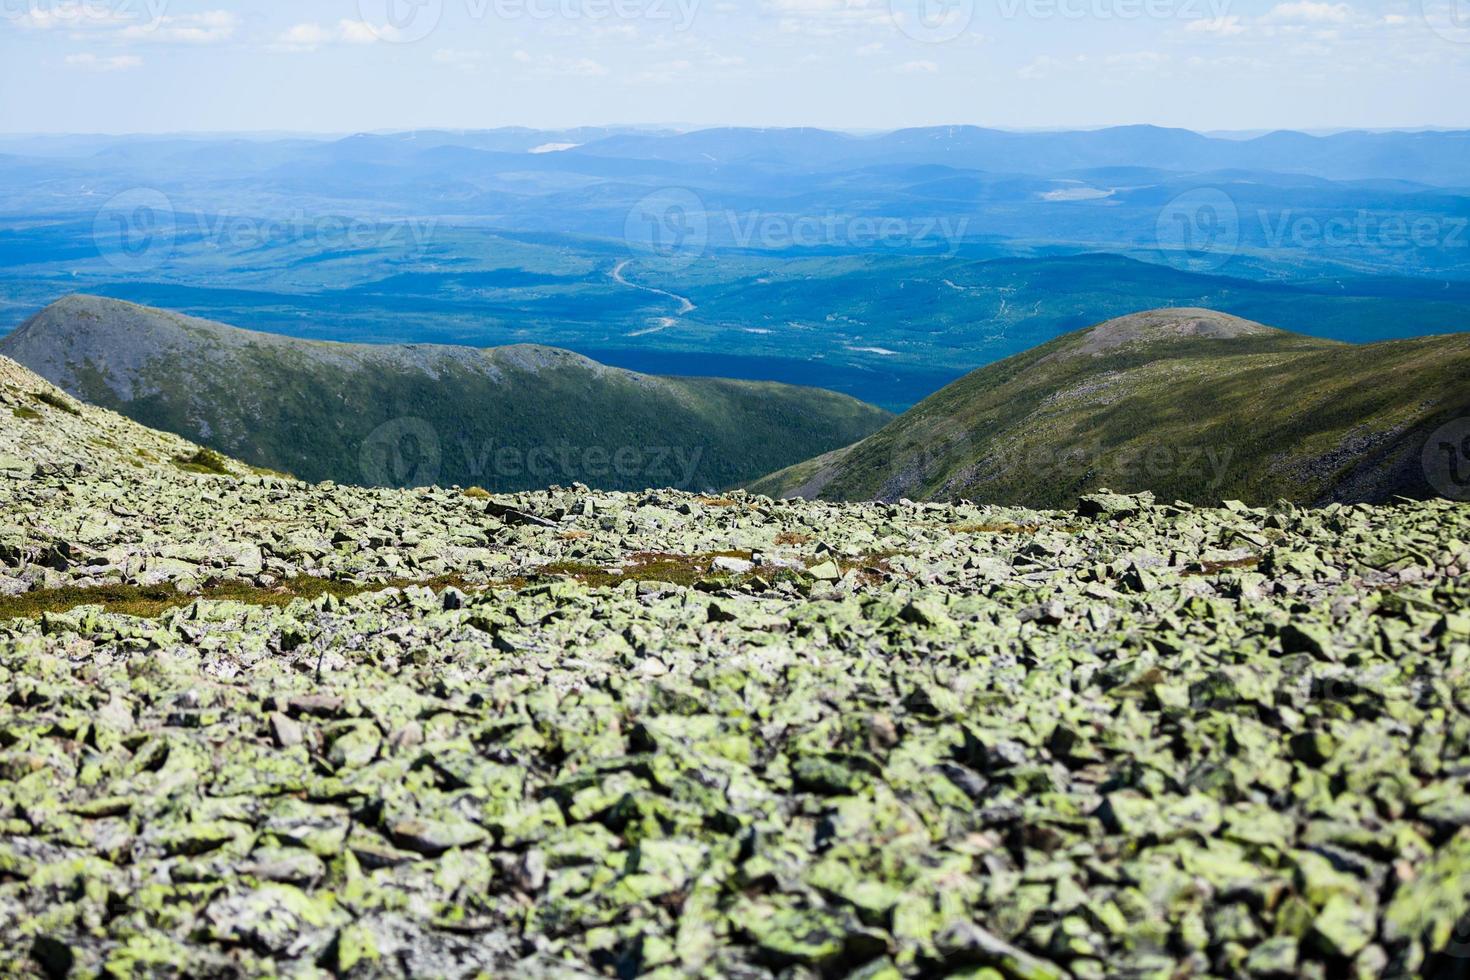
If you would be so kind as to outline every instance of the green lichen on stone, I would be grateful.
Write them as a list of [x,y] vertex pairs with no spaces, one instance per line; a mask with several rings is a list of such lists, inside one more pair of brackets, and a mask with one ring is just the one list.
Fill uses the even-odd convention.
[[[167,464],[187,448],[83,410],[0,440],[0,595],[97,596],[0,623],[0,975],[151,976],[629,976],[1077,978],[1455,976],[1470,908],[1470,687],[1470,508],[1441,502],[1371,507],[1184,507],[1113,494],[1064,513],[967,504],[808,504],[745,495],[609,494],[578,487],[511,496],[313,486],[266,475],[202,481]],[[33,457],[23,435],[103,423],[122,460],[82,437],[82,470]],[[118,607],[106,590],[160,590],[158,607]]]

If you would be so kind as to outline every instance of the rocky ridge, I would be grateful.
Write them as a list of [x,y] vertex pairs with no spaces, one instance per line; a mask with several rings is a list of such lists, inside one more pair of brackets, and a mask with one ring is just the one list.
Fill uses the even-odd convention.
[[[0,593],[56,601],[0,627],[0,974],[58,976],[620,976],[1081,978],[1123,976],[1457,976],[1470,897],[1470,507],[1441,501],[1372,506],[1195,507],[1103,492],[1064,512],[954,504],[833,504],[565,488],[515,495],[310,485],[218,461],[228,476],[185,469],[194,447],[85,406],[52,407],[32,377],[3,365],[4,383],[0,469]],[[163,588],[180,603],[146,619],[115,611],[106,589]],[[293,599],[305,579],[353,588]]]

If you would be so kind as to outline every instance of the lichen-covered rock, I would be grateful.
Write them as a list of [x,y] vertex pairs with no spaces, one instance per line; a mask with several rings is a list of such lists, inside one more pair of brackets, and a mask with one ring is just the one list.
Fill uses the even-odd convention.
[[484,498],[448,489],[397,492],[188,471],[168,462],[185,448],[82,406],[40,410],[55,439],[0,429],[0,450],[31,468],[0,487],[0,637],[0,974],[458,976],[1016,977],[1458,975],[1470,912],[1470,582],[1470,508],[1442,502],[1314,510],[1178,507],[1113,495],[1082,504],[1087,516],[982,506],[786,503],[738,493],[711,502],[669,490],[629,496],[574,488]]

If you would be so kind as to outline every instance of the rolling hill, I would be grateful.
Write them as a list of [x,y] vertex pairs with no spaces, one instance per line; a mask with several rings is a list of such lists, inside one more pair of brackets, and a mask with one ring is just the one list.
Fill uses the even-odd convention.
[[0,341],[3,353],[77,397],[253,464],[308,479],[380,485],[462,484],[510,491],[578,481],[604,490],[670,486],[699,489],[730,485],[863,438],[892,417],[876,407],[827,391],[771,383],[656,377],[608,367],[565,350],[529,345],[485,349],[421,345],[359,345],[308,341],[254,332],[110,299],[75,295],[51,305]]
[[1161,497],[1208,503],[1229,497],[1262,504],[1282,497],[1299,502],[1380,501],[1396,494],[1427,498],[1439,490],[1426,475],[1425,446],[1430,433],[1470,414],[1470,336],[1456,335],[1352,345],[1294,334],[1228,315],[1202,309],[1167,309],[1121,317],[1063,337],[974,372],[940,391],[864,441],[773,474],[751,486],[764,494],[836,500],[973,499],[1038,507],[1066,506],[1090,490],[1151,491]]

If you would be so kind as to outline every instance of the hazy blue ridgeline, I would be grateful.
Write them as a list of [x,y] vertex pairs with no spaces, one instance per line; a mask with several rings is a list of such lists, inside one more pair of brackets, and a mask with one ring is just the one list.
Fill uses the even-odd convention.
[[[602,130],[392,134],[331,139],[8,137],[0,145],[0,333],[62,295],[85,290],[297,336],[490,345],[531,341],[572,348],[617,365],[666,373],[759,377],[827,386],[901,409],[965,371],[1106,317],[1164,305],[1206,306],[1313,335],[1357,341],[1460,330],[1470,321],[1470,195],[1470,140],[1465,133],[1277,134],[1243,141],[1141,126],[1086,133],[1009,133],[963,128],[858,137],[815,130],[664,132]],[[169,241],[144,263],[112,262],[110,200],[139,191],[161,195],[173,212]],[[692,235],[650,262],[632,217],[672,193],[693,195]],[[1180,217],[1218,238],[1196,252],[1165,251]],[[1113,252],[1145,261],[1060,258],[1080,252]],[[562,153],[526,152],[553,142],[580,144]],[[898,234],[875,235],[882,222],[897,222]],[[610,275],[626,259],[628,286]],[[350,238],[334,218],[365,234]]]

